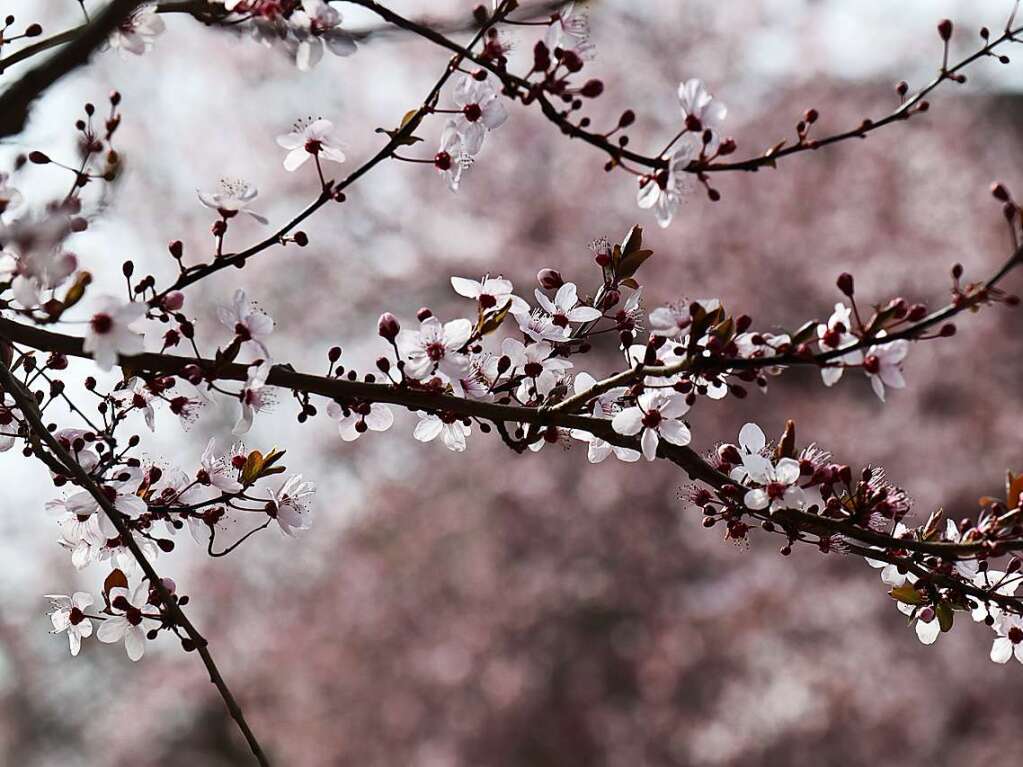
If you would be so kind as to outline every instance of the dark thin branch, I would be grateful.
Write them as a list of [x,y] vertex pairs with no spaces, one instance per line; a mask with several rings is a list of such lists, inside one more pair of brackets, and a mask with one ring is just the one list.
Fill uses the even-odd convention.
[[126,18],[141,4],[142,0],[113,0],[58,53],[29,71],[0,95],[0,138],[19,134],[24,127],[32,102],[57,81],[75,69],[85,64],[91,55]]
[[214,684],[260,765],[268,766],[269,762],[253,732],[246,721],[242,711],[219,671],[208,648],[208,643],[189,620],[135,540],[131,531],[108,497],[46,427],[32,395],[14,375],[8,366],[0,359],[0,385],[15,401],[22,413],[32,434],[44,444],[59,466],[62,474],[72,477],[78,486],[89,492],[116,529],[121,541],[138,563],[176,625],[184,631],[201,657],[210,677],[210,681]]

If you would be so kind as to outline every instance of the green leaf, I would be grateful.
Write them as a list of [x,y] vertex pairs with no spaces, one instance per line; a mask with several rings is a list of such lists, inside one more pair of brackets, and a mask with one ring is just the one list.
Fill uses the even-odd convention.
[[919,605],[924,604],[926,600],[924,595],[916,589],[913,585],[907,583],[901,586],[892,588],[889,593],[890,596],[900,602],[910,605]]
[[943,601],[938,603],[935,609],[936,617],[939,622],[940,630],[943,632],[949,632],[953,626],[954,618],[954,613],[952,607],[946,602]]

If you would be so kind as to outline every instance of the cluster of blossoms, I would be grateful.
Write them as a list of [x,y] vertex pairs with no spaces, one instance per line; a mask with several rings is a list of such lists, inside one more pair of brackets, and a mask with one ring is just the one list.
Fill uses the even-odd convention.
[[337,56],[349,56],[356,51],[357,45],[353,36],[341,28],[342,14],[338,9],[324,0],[223,0],[224,9],[231,14],[231,21],[248,21],[254,39],[267,46],[281,45],[290,52],[300,70],[309,71],[322,59],[325,50]]

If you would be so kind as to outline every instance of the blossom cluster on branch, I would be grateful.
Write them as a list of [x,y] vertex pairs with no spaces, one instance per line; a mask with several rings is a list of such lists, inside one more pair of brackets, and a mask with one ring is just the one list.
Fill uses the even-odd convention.
[[[229,555],[269,528],[297,537],[311,526],[315,483],[285,467],[285,450],[237,443],[283,394],[294,400],[299,422],[325,415],[346,443],[393,428],[460,453],[480,434],[496,434],[514,453],[583,441],[589,462],[670,460],[693,480],[686,499],[731,541],[746,545],[756,530],[782,537],[782,555],[798,544],[860,557],[874,568],[924,644],[950,629],[958,612],[993,629],[992,661],[1023,660],[1023,602],[1015,595],[1023,574],[1023,478],[1010,472],[1003,497],[982,497],[980,514],[957,519],[938,509],[911,527],[912,502],[879,465],[855,468],[817,444],[798,446],[793,422],[775,442],[750,422],[733,442],[691,430],[689,410],[747,396],[795,367],[816,367],[828,388],[850,371],[864,377],[880,401],[906,386],[902,362],[917,343],[955,336],[957,315],[1020,302],[1001,285],[1023,259],[1020,241],[1023,210],[1003,184],[992,187],[1012,238],[1005,259],[982,280],[966,281],[962,266],[952,267],[949,304],[933,310],[894,294],[863,299],[850,273],[837,276],[838,303],[818,317],[793,318],[787,332],[757,329],[752,307],[730,308],[717,299],[680,297],[668,306],[645,307],[641,279],[653,254],[635,225],[618,242],[602,236],[590,243],[591,273],[566,276],[552,265],[541,268],[531,292],[500,273],[450,276],[451,290],[466,301],[463,316],[439,317],[429,308],[396,307],[378,319],[380,357],[368,373],[345,366],[340,345],[327,349],[325,374],[296,372],[274,342],[275,320],[240,287],[217,307],[218,328],[202,327],[185,294],[190,285],[276,248],[311,244],[300,224],[325,206],[344,204],[349,189],[385,160],[432,167],[456,191],[517,103],[538,108],[567,137],[584,140],[606,155],[606,168],[635,176],[638,204],[666,227],[687,195],[700,185],[715,202],[712,173],[775,167],[780,158],[870,133],[928,110],[927,95],[945,81],[963,83],[963,68],[1018,39],[1013,14],[999,37],[982,29],[980,50],[950,65],[951,21],[938,24],[944,54],[937,78],[912,96],[902,82],[892,114],[825,137],[810,137],[820,115],[811,108],[796,125],[796,143],[778,142],[762,155],[729,163],[738,144],[722,133],[728,109],[696,78],[679,84],[679,130],[657,154],[634,153],[625,130],[638,119],[628,108],[610,131],[595,132],[581,110],[605,92],[603,81],[578,76],[596,53],[586,15],[570,3],[541,19],[526,18],[513,0],[475,9],[467,45],[369,0],[346,0],[377,14],[384,22],[435,44],[449,56],[433,89],[386,136],[379,150],[338,181],[331,173],[350,162],[329,118],[308,116],[276,138],[284,171],[305,173],[316,197],[306,208],[249,248],[231,249],[240,213],[268,227],[271,221],[253,208],[259,192],[245,180],[229,179],[197,196],[212,217],[209,250],[190,266],[180,239],[168,245],[171,280],[137,274],[133,260],[123,261],[124,294],[94,296],[89,266],[99,261],[70,251],[74,238],[100,210],[87,192],[117,178],[122,162],[113,142],[122,118],[120,93],[110,93],[105,113],[87,103],[77,124],[78,156],[68,162],[36,149],[17,158],[15,174],[27,163],[69,176],[69,188],[62,200],[28,201],[15,189],[16,175],[0,173],[0,448],[39,458],[50,470],[59,542],[76,568],[102,572],[98,594],[50,595],[52,628],[67,635],[73,656],[87,639],[123,644],[134,661],[162,631],[176,636],[186,651],[198,651],[259,761],[266,759],[214,664],[205,641],[181,611],[190,600],[152,564],[189,537],[214,557]],[[227,0],[183,9],[210,24],[247,30],[262,43],[285,48],[303,70],[316,64],[326,50],[341,56],[356,52],[356,34],[342,29],[341,4],[316,0]],[[197,447],[185,465],[149,457],[141,431],[170,421],[186,429],[215,401],[230,401],[238,412],[232,436]],[[111,49],[144,54],[166,28],[159,14],[181,7],[133,3],[105,39]],[[528,72],[512,74],[508,32],[539,27]],[[90,357],[101,371],[121,370],[120,381],[71,375],[71,357]],[[417,157],[418,133],[440,116],[434,155]],[[43,34],[31,26],[18,35],[0,36],[0,45]],[[597,348],[611,353],[617,364],[588,363]],[[84,333],[58,331],[84,323]]]

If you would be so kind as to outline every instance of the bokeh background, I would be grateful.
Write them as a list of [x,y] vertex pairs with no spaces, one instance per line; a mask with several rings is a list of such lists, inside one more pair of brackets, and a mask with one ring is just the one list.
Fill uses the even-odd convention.
[[[1013,765],[1023,759],[1019,712],[1023,669],[989,663],[990,631],[967,622],[923,648],[864,563],[806,549],[781,558],[777,539],[755,534],[748,549],[726,543],[680,500],[686,479],[671,465],[587,465],[584,444],[516,457],[491,437],[474,434],[464,456],[408,439],[415,416],[402,414],[392,432],[344,445],[325,416],[299,426],[293,404],[284,399],[246,438],[251,448],[287,447],[287,466],[319,482],[314,528],[298,541],[268,530],[229,558],[211,561],[185,545],[159,563],[175,579],[258,734],[278,764],[443,767],[545,765]],[[995,178],[1022,189],[1020,68],[991,61],[971,67],[967,86],[944,86],[925,117],[754,174],[719,176],[720,204],[694,197],[665,232],[634,206],[635,185],[623,174],[606,176],[598,153],[565,139],[533,110],[512,106],[509,123],[490,139],[460,194],[452,195],[428,166],[387,163],[305,226],[311,246],[274,251],[196,286],[187,303],[209,348],[222,341],[211,309],[242,285],[278,320],[272,352],[301,370],[324,370],[326,348],[341,343],[346,364],[368,370],[379,353],[374,318],[387,309],[408,322],[421,304],[446,317],[469,309],[449,288],[448,276],[504,272],[528,295],[538,267],[553,266],[585,286],[594,280],[587,242],[642,222],[657,256],[644,267],[647,309],[672,299],[717,296],[765,329],[789,328],[830,313],[837,273],[851,271],[865,300],[945,301],[951,264],[960,260],[975,280],[990,274],[1006,255],[1008,235],[987,187]],[[89,230],[73,242],[83,264],[114,290],[126,257],[164,282],[174,275],[164,244],[180,237],[190,260],[210,251],[209,216],[194,196],[222,176],[241,176],[260,186],[259,210],[280,223],[317,194],[314,175],[284,173],[274,139],[297,117],[317,113],[335,121],[354,165],[381,145],[374,127],[392,127],[427,91],[447,61],[444,53],[399,35],[370,38],[351,59],[326,58],[312,73],[299,73],[285,54],[175,15],[150,55],[124,61],[108,52],[46,94],[24,135],[0,148],[0,168],[28,148],[69,156],[80,105],[120,89],[125,117],[118,143],[127,169]],[[637,110],[634,146],[657,147],[677,128],[676,83],[697,75],[729,106],[728,126],[746,156],[791,136],[803,109],[818,108],[822,133],[890,110],[899,78],[919,87],[939,66],[938,18],[956,20],[955,52],[972,51],[980,24],[1001,28],[1012,2],[828,0],[598,0],[589,4],[598,57],[585,69],[608,86],[590,114],[610,124],[626,106]],[[51,637],[42,594],[98,589],[99,571],[74,572],[42,504],[53,495],[42,467],[8,453],[0,457],[0,763],[14,765],[230,765],[247,763],[246,750],[197,660],[162,638],[133,666],[119,649],[90,641],[73,661],[63,637]],[[880,404],[857,374],[826,391],[815,372],[793,372],[745,401],[704,402],[691,414],[696,447],[709,450],[752,418],[774,434],[793,417],[803,441],[814,440],[855,466],[879,462],[917,501],[918,516],[942,505],[955,517],[974,514],[977,496],[999,490],[1006,468],[1021,469],[1020,315],[997,308],[963,319],[956,338],[913,348],[905,369],[910,387]],[[191,466],[210,435],[228,443],[233,411],[211,411],[185,434],[166,411],[147,450],[158,459]],[[79,20],[75,0],[4,0],[2,10],[55,31]],[[29,166],[15,183],[39,201],[66,181],[49,169]],[[397,11],[467,16],[471,2],[389,2]],[[242,223],[230,233],[235,247],[261,236],[257,223]],[[353,29],[375,21],[342,5]],[[516,35],[521,56],[535,39],[529,28]],[[428,153],[442,126],[425,125]],[[598,354],[590,371],[611,370]]]

